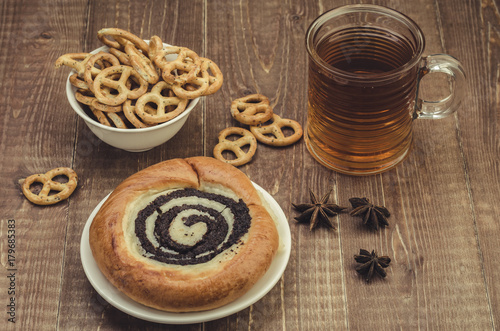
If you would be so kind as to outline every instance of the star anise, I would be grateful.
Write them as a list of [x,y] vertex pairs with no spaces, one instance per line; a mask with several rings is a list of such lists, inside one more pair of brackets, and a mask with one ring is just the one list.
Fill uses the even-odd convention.
[[387,219],[390,215],[390,213],[386,207],[373,205],[367,198],[351,198],[349,200],[351,204],[354,209],[350,213],[351,216],[361,216],[363,219],[363,224],[377,230],[381,227],[389,226]]
[[368,250],[360,249],[359,255],[354,255],[355,261],[362,264],[356,267],[356,271],[363,276],[368,283],[376,273],[377,274],[382,277],[385,278],[387,274],[384,268],[388,267],[391,261],[391,259],[387,256],[380,256],[379,258],[374,250],[370,253]]
[[335,229],[334,225],[330,219],[329,216],[331,217],[336,215],[343,210],[348,209],[345,207],[341,207],[335,204],[328,203],[329,197],[332,191],[332,189],[320,199],[319,201],[311,189],[310,194],[311,203],[301,204],[291,204],[294,208],[302,213],[301,215],[295,218],[299,223],[306,222],[310,222],[310,230],[312,230],[320,223],[324,224],[331,228]]

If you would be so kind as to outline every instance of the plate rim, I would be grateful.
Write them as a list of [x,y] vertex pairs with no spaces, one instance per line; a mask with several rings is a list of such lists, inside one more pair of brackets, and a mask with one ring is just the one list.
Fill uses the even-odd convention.
[[[180,313],[162,311],[141,304],[132,300],[113,286],[100,271],[91,253],[89,241],[89,228],[95,216],[101,207],[108,198],[111,192],[100,201],[90,214],[83,229],[80,242],[80,257],[84,272],[92,287],[103,299],[115,308],[127,314],[142,320],[164,324],[190,324],[201,323],[223,318],[243,310],[257,302],[270,292],[280,280],[288,264],[291,252],[291,233],[288,221],[282,209],[273,197],[264,189],[252,181],[253,185],[266,201],[276,218],[277,227],[280,239],[280,247],[268,270],[260,280],[243,296],[221,307],[205,311]],[[134,306],[139,306],[144,312],[138,312],[134,310]],[[112,291],[116,291],[117,298],[110,295]],[[258,292],[251,295],[252,290]],[[123,306],[130,303],[131,307]],[[262,287],[256,290],[257,285]],[[145,311],[151,314],[145,315]]]

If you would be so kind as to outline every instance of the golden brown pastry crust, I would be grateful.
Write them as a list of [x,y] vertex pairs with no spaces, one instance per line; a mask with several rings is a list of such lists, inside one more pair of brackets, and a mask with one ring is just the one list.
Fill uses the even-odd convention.
[[[176,312],[199,311],[217,308],[234,300],[246,293],[267,271],[278,248],[279,239],[274,221],[262,204],[259,195],[246,175],[234,167],[212,158],[204,157],[195,157],[186,159],[175,159],[156,164],[137,173],[124,180],[111,194],[96,215],[90,227],[89,240],[94,257],[100,269],[109,281],[120,290],[134,300],[148,306],[162,310]],[[172,188],[194,188],[201,191],[228,188],[247,204],[251,218],[251,224],[243,244],[237,246],[237,254],[199,265],[182,267],[158,262],[141,256],[130,249],[130,239],[126,238],[127,221],[134,201],[145,196],[156,194]]]

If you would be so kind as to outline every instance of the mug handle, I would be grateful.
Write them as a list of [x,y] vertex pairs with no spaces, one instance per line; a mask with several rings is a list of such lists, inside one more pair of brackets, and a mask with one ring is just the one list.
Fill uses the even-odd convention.
[[[434,54],[422,58],[422,66],[419,72],[417,84],[417,94],[415,108],[414,118],[427,119],[439,119],[444,118],[454,113],[460,105],[464,94],[466,78],[463,68],[460,62],[452,56],[443,54]],[[419,87],[421,80],[425,75],[438,72],[445,73],[450,77],[450,94],[442,100],[436,101],[430,101],[424,100],[419,97]]]

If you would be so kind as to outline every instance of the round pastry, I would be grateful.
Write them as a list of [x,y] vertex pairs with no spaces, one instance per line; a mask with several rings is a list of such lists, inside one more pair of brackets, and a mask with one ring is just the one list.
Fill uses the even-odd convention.
[[209,157],[196,157],[185,159],[172,159],[149,167],[127,178],[113,191],[96,215],[90,227],[89,238],[92,253],[101,271],[112,284],[132,299],[147,306],[162,310],[176,312],[200,311],[217,308],[234,300],[246,293],[268,269],[278,248],[279,238],[274,221],[248,177],[235,167]]

